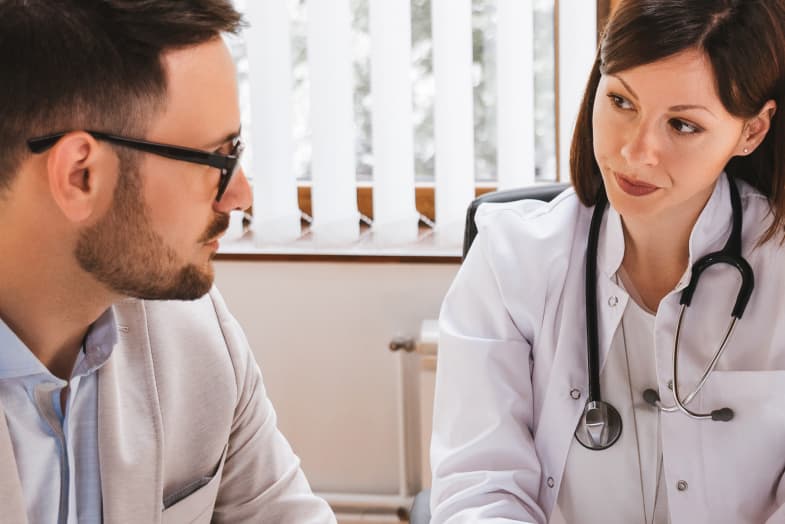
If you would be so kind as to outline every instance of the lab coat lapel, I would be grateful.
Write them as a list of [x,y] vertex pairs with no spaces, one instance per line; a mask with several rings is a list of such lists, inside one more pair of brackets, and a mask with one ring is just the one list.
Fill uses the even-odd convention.
[[119,340],[110,359],[99,372],[98,428],[99,453],[104,521],[116,523],[134,522],[160,523],[162,508],[162,426],[143,302],[136,300],[127,300],[114,306],[119,332]]
[[[609,206],[605,214],[601,229],[598,250],[597,299],[598,324],[600,351],[600,370],[604,365],[613,339],[630,296],[616,281],[615,275],[624,260],[625,244],[621,217],[617,211]],[[698,218],[690,236],[689,245],[689,260],[687,268],[675,291],[679,296],[689,281],[692,266],[698,258],[721,248],[730,232],[732,214],[731,210],[729,182],[724,174],[718,178],[711,196]],[[664,326],[666,333],[675,334],[676,319],[679,307],[675,307],[658,314],[657,324],[660,332]],[[671,340],[662,347],[673,347]]]
[[4,412],[0,405],[0,465],[2,465],[3,473],[0,477],[0,508],[2,508],[2,521],[24,524],[28,523],[26,509],[13,448]]
[[598,327],[600,358],[600,371],[604,368],[613,338],[619,325],[629,297],[625,290],[616,281],[616,274],[624,258],[624,238],[621,217],[616,210],[608,205],[600,231],[598,250],[597,273],[596,277],[597,287],[597,302],[596,306]]

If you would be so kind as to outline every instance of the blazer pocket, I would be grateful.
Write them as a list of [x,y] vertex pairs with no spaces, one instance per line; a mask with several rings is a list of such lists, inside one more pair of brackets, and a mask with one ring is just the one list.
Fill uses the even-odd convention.
[[161,524],[209,524],[219,489],[222,471],[226,457],[228,444],[223,451],[219,462],[212,475],[196,479],[164,498]]

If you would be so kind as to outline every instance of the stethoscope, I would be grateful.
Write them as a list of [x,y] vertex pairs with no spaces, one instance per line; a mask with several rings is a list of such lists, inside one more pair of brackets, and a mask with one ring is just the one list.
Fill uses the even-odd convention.
[[[692,267],[692,274],[689,284],[682,292],[680,302],[681,308],[676,330],[673,353],[673,377],[672,386],[675,405],[669,406],[662,403],[658,393],[653,389],[647,389],[643,394],[645,401],[665,412],[680,411],[692,418],[720,421],[730,421],[734,415],[733,411],[726,407],[706,413],[697,413],[687,407],[704,385],[727,346],[737,322],[744,312],[754,287],[754,275],[751,267],[741,254],[741,238],[742,222],[741,201],[738,190],[732,178],[728,174],[732,212],[732,230],[724,247],[699,259]],[[700,380],[692,392],[682,399],[679,389],[678,372],[678,359],[679,343],[686,308],[690,305],[701,274],[709,267],[716,264],[727,264],[736,268],[741,275],[742,282],[732,313],[732,319],[720,346],[706,366]],[[602,188],[592,216],[588,240],[585,282],[588,355],[589,395],[575,432],[575,439],[586,448],[594,450],[603,450],[613,445],[621,435],[622,421],[618,411],[601,397],[597,316],[596,279],[597,255],[599,232],[607,200],[605,193]]]

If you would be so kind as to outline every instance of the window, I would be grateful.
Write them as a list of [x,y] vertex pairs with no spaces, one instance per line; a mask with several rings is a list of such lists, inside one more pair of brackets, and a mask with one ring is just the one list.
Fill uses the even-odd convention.
[[[475,169],[477,182],[492,183],[496,180],[497,157],[496,118],[496,0],[472,0],[472,15]],[[433,119],[434,91],[431,28],[431,0],[410,0],[412,30],[411,77],[415,142],[415,173],[418,182],[434,182],[434,140]],[[556,146],[554,56],[554,0],[534,0],[534,22],[535,164],[537,180],[556,180]],[[354,112],[355,116],[357,181],[364,182],[372,181],[373,164],[371,112],[369,11],[368,0],[351,0],[354,83]],[[293,169],[297,180],[310,181],[311,153],[309,118],[309,76],[307,58],[307,2],[303,0],[287,0],[290,20],[292,51],[293,136],[294,144]],[[248,109],[251,99],[245,44],[241,39],[231,39],[231,48],[238,64],[245,129],[252,127]],[[247,1],[240,0],[235,3],[243,10]]]
[[[597,5],[583,0],[468,0],[443,4],[436,25],[432,17],[439,0],[409,0],[411,44],[408,81],[411,88],[411,125],[413,156],[412,193],[416,193],[416,210],[427,224],[456,224],[474,194],[504,186],[502,174],[511,170],[500,166],[503,137],[505,150],[526,149],[527,160],[512,171],[527,173],[524,183],[564,178],[571,123],[585,80],[584,64],[593,57],[591,45],[596,37],[595,18],[604,19],[612,4],[605,0],[599,0]],[[285,135],[292,142],[281,149],[292,152],[284,161],[269,163],[270,146],[255,159],[254,150],[269,144],[260,138],[254,149],[254,123],[250,108],[262,99],[258,86],[281,77],[270,70],[260,77],[257,69],[256,90],[250,81],[249,56],[257,55],[262,40],[267,51],[279,48],[257,34],[250,50],[242,37],[229,40],[238,65],[243,126],[250,146],[243,162],[251,183],[258,165],[260,178],[271,174],[290,179],[295,193],[284,190],[278,195],[269,195],[269,184],[264,188],[265,202],[256,202],[260,210],[291,197],[295,200],[283,213],[299,222],[300,211],[312,216],[311,200],[326,199],[315,194],[317,181],[314,177],[314,135],[311,85],[313,63],[309,63],[308,43],[321,24],[332,24],[333,11],[323,11],[309,20],[309,10],[345,8],[349,22],[340,29],[350,42],[341,55],[351,62],[348,83],[353,101],[348,132],[343,129],[354,155],[350,162],[336,163],[335,177],[351,177],[351,192],[357,195],[360,214],[374,219],[373,190],[378,191],[378,158],[373,149],[372,41],[380,34],[371,32],[371,0],[282,0],[264,3],[264,8],[250,0],[236,0],[237,7],[247,12],[252,22],[262,20],[267,33],[286,27],[276,41],[290,47],[285,105],[292,109],[284,124],[270,128],[269,119],[256,115],[266,126],[266,137]],[[466,63],[471,92],[463,106],[471,106],[466,130],[474,138],[467,161],[459,163],[463,189],[456,192],[452,180],[445,185],[442,174],[441,190],[457,193],[449,207],[442,202],[439,217],[439,176],[435,176],[439,148],[435,138],[435,104],[445,97],[444,79],[437,94],[438,75],[434,67],[434,25],[444,28],[453,24],[455,15],[468,16],[463,35],[470,35],[471,56]],[[528,105],[515,103],[517,118],[531,138],[517,135],[522,126],[503,129],[502,91],[511,82],[499,79],[500,72],[518,70],[518,86],[532,91],[533,110],[520,111]],[[514,11],[517,25],[502,34],[502,22]],[[445,158],[469,149],[453,146],[443,147]],[[347,209],[340,220],[356,223],[356,210]],[[526,33],[526,38],[511,40],[510,33]],[[275,20],[269,21],[270,5],[276,5]],[[441,51],[437,63],[445,63],[445,51]],[[280,222],[277,217],[261,218],[270,222]],[[342,206],[354,207],[345,197]],[[510,89],[503,107],[509,107]],[[465,190],[468,172],[470,193]],[[519,68],[518,49],[523,49]],[[341,38],[321,42],[341,42]]]

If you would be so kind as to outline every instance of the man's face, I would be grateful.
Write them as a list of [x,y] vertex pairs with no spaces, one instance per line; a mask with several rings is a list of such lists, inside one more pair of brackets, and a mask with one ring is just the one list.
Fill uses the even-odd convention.
[[[217,240],[227,228],[229,210],[249,208],[251,201],[250,189],[242,169],[237,171],[220,202],[215,202],[219,176],[218,169],[146,154],[137,154],[138,162],[128,162],[121,153],[120,171],[112,207],[100,221],[82,232],[75,254],[81,267],[118,294],[147,299],[196,299],[208,292],[215,277],[211,261],[218,247]],[[230,137],[239,133],[240,120],[234,64],[223,41],[217,38],[211,42],[165,54],[162,61],[167,71],[168,84],[166,108],[152,124],[144,139],[227,154],[231,146]]]

